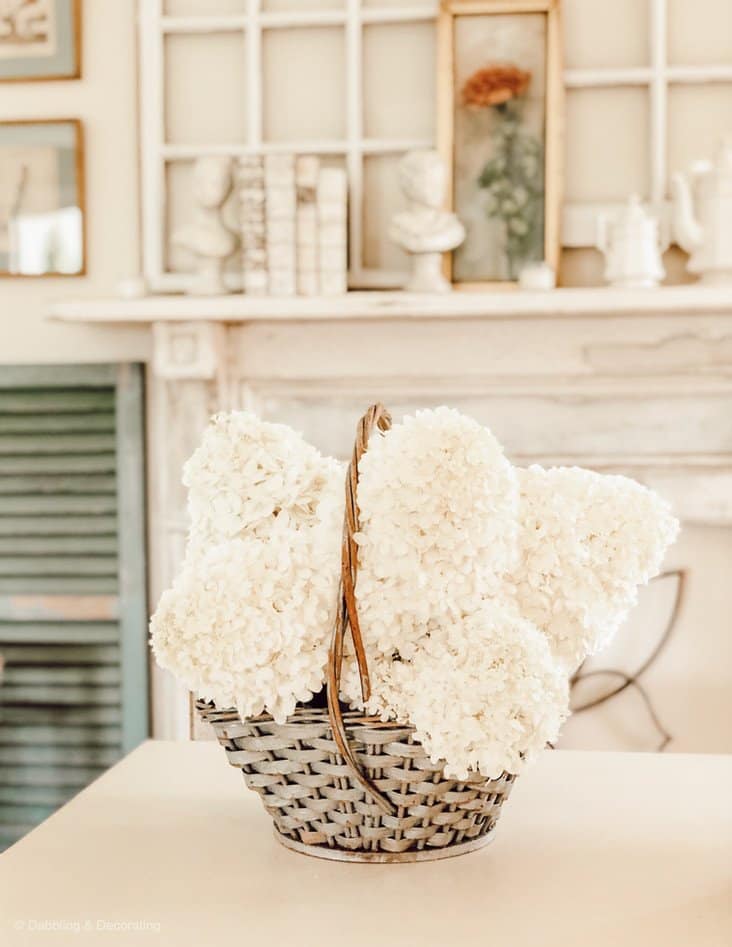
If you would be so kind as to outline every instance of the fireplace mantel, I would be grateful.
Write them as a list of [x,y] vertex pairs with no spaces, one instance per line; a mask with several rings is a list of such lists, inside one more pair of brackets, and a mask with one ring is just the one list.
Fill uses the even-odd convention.
[[237,295],[202,297],[179,295],[155,295],[132,298],[83,299],[58,302],[51,307],[51,317],[65,321],[97,323],[129,323],[183,321],[206,321],[236,323],[271,321],[366,321],[390,319],[442,319],[561,318],[597,315],[636,316],[641,314],[670,315],[720,314],[732,316],[732,286],[721,287],[686,285],[648,290],[627,290],[603,288],[563,288],[542,292],[511,291],[487,293],[456,292],[445,295],[425,295],[400,292],[350,292],[342,296],[318,297],[264,297]]
[[[154,350],[148,385],[150,498],[151,595],[154,602],[178,569],[186,539],[186,498],[181,482],[181,465],[194,449],[211,414],[220,409],[251,408],[267,419],[289,423],[325,452],[345,456],[350,448],[354,423],[368,403],[383,400],[396,416],[420,406],[447,402],[492,427],[515,463],[576,464],[633,476],[666,494],[686,523],[732,525],[732,288],[687,286],[644,291],[588,289],[423,296],[400,293],[350,293],[344,297],[280,299],[233,296],[210,298],[174,296],[58,302],[51,310],[52,319],[103,325],[150,323]],[[189,728],[187,695],[156,670],[153,704],[156,736],[183,737]]]

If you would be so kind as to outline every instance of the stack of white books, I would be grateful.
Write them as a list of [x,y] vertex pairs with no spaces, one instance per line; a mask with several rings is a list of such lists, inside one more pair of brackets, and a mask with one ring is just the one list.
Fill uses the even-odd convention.
[[321,167],[318,157],[313,155],[272,154],[264,156],[242,156],[238,163],[237,182],[241,208],[241,236],[244,293],[281,296],[306,295],[337,295],[347,292],[347,178],[343,168]]

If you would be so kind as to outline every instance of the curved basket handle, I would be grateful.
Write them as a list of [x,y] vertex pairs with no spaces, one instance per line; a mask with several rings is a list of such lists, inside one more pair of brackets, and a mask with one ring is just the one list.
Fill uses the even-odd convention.
[[375,427],[386,432],[391,426],[391,416],[383,405],[375,404],[370,407],[358,424],[354,448],[347,472],[345,490],[345,511],[341,555],[341,575],[339,587],[339,606],[333,631],[327,669],[327,694],[329,718],[335,742],[358,782],[387,814],[394,814],[396,809],[362,772],[350,747],[339,702],[344,640],[349,626],[351,631],[364,701],[369,699],[371,690],[367,663],[356,605],[355,589],[358,567],[358,548],[353,536],[359,529],[359,512],[357,503],[358,463],[363,453],[367,450],[369,438]]

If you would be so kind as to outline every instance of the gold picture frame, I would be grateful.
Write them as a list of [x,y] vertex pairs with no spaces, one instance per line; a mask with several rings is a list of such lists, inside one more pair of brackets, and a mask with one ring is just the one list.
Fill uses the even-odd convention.
[[87,270],[87,239],[83,124],[75,118],[0,120],[0,255],[0,278],[83,277]]
[[[560,252],[560,220],[562,193],[563,103],[560,0],[442,0],[438,18],[437,55],[437,146],[446,168],[446,208],[458,214],[466,225],[467,235],[464,245],[445,255],[443,270],[455,289],[476,290],[512,289],[517,287],[516,258],[505,249],[512,241],[511,227],[528,229],[528,236],[513,238],[513,244],[532,242],[530,262],[539,259],[539,240],[542,258],[557,272]],[[477,132],[463,133],[469,118],[474,127],[478,118],[492,121],[494,129],[498,120],[518,126],[519,95],[526,93],[514,91],[515,99],[510,115],[506,101],[483,103],[490,98],[491,71],[504,67],[517,88],[528,88],[534,74],[506,61],[505,51],[514,47],[540,64],[537,96],[525,95],[531,106],[532,132],[521,133],[541,161],[543,189],[529,187],[531,214],[524,212],[524,222],[482,210],[485,199],[497,200],[484,181],[499,194],[502,181],[496,181],[495,167],[506,166],[505,153],[482,159],[478,152],[484,141]],[[471,59],[474,63],[484,52],[485,66],[472,74],[470,82],[476,91],[477,108],[466,103],[465,67]],[[486,253],[485,276],[480,275],[482,246],[472,234],[479,234],[492,256],[490,264]],[[482,174],[470,178],[464,169],[477,161],[484,161]],[[503,260],[498,260],[497,234],[502,227]],[[508,275],[492,275],[490,270],[505,269]],[[485,235],[489,228],[493,236],[491,245]],[[542,225],[541,234],[537,234],[539,213]],[[485,79],[490,95],[480,85]],[[528,34],[522,35],[522,27],[530,27]]]
[[[41,11],[33,9],[23,21],[18,20],[24,6],[5,14],[4,31],[0,41],[0,82],[56,81],[77,79],[81,77],[82,63],[82,0],[54,0],[49,6]],[[28,8],[33,5],[27,0]]]

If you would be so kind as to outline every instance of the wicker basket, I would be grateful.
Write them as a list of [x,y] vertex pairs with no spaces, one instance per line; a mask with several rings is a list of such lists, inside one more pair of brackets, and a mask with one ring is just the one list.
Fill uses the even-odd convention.
[[381,405],[372,406],[359,422],[355,448],[346,479],[346,502],[339,611],[332,638],[328,666],[327,708],[303,705],[283,724],[277,724],[268,714],[241,721],[236,711],[200,701],[196,705],[201,718],[211,724],[232,765],[241,769],[247,786],[257,792],[274,821],[276,838],[285,846],[316,857],[363,862],[415,861],[448,857],[479,848],[490,841],[502,806],[516,777],[505,773],[495,780],[476,775],[465,782],[445,777],[442,767],[431,762],[421,744],[414,739],[414,728],[351,711],[343,712],[338,699],[345,633],[351,632],[365,700],[371,691],[356,607],[357,549],[352,535],[359,529],[356,499],[358,462],[374,427],[387,431],[392,420]]

